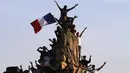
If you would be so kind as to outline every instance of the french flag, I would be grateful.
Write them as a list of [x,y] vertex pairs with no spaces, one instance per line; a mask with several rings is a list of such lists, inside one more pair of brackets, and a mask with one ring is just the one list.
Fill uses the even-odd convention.
[[56,21],[52,14],[50,13],[47,14],[41,18],[37,19],[30,24],[33,26],[35,34],[36,34],[41,30],[43,26],[54,23],[55,21],[56,23]]

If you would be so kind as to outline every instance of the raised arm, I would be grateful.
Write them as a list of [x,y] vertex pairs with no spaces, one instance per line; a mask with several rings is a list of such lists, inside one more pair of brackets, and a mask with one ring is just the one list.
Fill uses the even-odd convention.
[[61,9],[57,2],[54,0],[58,8],[61,10]]
[[41,53],[43,51],[39,50],[43,48],[42,47],[40,47],[36,50]]
[[105,61],[104,63],[101,67],[97,68],[97,72],[98,71],[107,63]]
[[33,67],[33,64],[30,60],[31,67]]
[[91,60],[91,55],[90,55],[88,63],[89,62],[90,64]]
[[68,9],[66,10],[69,11],[73,9],[77,6],[78,6],[78,4],[74,4],[76,5]]
[[53,42],[50,38],[49,41],[51,41],[53,44]]
[[84,32],[87,28],[86,26],[82,32],[81,31],[80,38]]

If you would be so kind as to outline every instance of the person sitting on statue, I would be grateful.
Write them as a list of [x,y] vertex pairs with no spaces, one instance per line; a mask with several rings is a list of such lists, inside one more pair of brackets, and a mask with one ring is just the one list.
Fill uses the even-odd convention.
[[[86,56],[84,54],[83,59],[81,59],[80,63],[81,63],[83,68],[88,68],[88,65],[91,61],[91,54],[88,61],[87,59],[86,61]],[[83,72],[86,73],[86,71]]]
[[77,18],[76,14],[74,17],[67,17],[68,21],[69,23],[70,21],[70,25],[72,25],[74,21],[75,18]]
[[40,56],[39,63],[41,63],[44,59],[44,57],[48,55],[48,51],[49,51],[46,46],[42,46],[44,47],[40,47],[36,50],[41,54]]
[[95,68],[95,65],[92,65],[90,69],[89,67],[88,70],[90,73],[98,73],[99,70],[103,68],[103,67],[106,63],[105,61],[103,64],[103,65],[102,64],[99,68]]
[[60,18],[61,21],[63,21],[67,20],[67,12],[68,12],[73,9],[77,6],[78,6],[78,4],[74,4],[76,5],[72,7],[68,9],[67,10],[67,5],[64,5],[64,8],[61,8],[56,1],[55,2],[61,13]]
[[86,56],[84,55],[82,60],[81,58],[80,64],[81,62],[82,66],[87,68],[89,63],[91,62],[91,54],[88,61],[87,59],[86,61]]

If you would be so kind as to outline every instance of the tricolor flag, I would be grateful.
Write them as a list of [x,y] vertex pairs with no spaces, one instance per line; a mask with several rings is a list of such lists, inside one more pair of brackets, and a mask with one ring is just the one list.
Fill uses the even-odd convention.
[[49,13],[47,14],[41,18],[37,19],[30,24],[33,26],[35,33],[35,34],[39,32],[42,28],[43,26],[54,23],[55,21],[56,23],[55,19],[51,13]]

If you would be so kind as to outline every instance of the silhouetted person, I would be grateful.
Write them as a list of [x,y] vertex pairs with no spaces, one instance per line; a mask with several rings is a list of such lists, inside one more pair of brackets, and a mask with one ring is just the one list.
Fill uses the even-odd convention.
[[57,43],[61,43],[63,40],[63,29],[59,26],[57,26],[57,30],[55,30],[55,32],[57,39]]
[[77,6],[79,4],[74,4],[76,5],[72,7],[68,9],[67,10],[67,5],[64,5],[64,8],[61,8],[56,1],[55,2],[59,9],[61,13],[60,18],[60,20],[65,21],[67,18],[67,12],[71,10]]
[[50,42],[51,40],[52,44],[49,45],[53,48],[54,48],[54,47],[57,43],[57,42],[56,38],[53,38],[53,40],[49,39]]
[[44,56],[48,55],[48,51],[50,51],[46,48],[48,47],[42,46],[44,47],[40,47],[36,50],[41,54],[40,57],[39,62],[42,62],[44,57]]
[[30,73],[29,70],[24,70],[23,73]]
[[78,41],[79,54],[79,59],[80,61],[80,57],[81,53],[80,55],[81,51],[81,37],[84,32],[87,28],[86,26],[83,31],[81,33],[77,32],[76,34]]
[[22,65],[20,65],[20,70],[19,68],[20,73],[23,73]]
[[[83,59],[82,58],[80,62],[84,68],[88,68],[88,65],[91,61],[91,54],[88,61],[87,59],[86,61],[86,56],[84,54]],[[86,73],[86,71],[83,72]]]
[[67,17],[68,21],[69,23],[70,21],[70,25],[72,25],[74,21],[75,18],[77,18],[76,14],[74,17]]
[[35,60],[35,62],[37,69],[41,69],[41,65],[37,63],[37,60]]
[[36,60],[35,59],[35,63],[38,70],[37,69],[38,73],[42,73],[42,66],[36,62],[38,61]]
[[98,73],[99,70],[103,68],[103,67],[106,63],[105,61],[102,66],[98,68],[95,68],[95,64],[94,66],[93,64],[91,69],[89,69],[87,70],[91,73]]
[[81,63],[84,67],[88,67],[88,65],[91,61],[91,54],[88,61],[87,59],[86,61],[86,56],[84,54],[82,61],[81,59]]
[[31,66],[30,69],[32,73],[36,73],[37,71],[36,67],[35,69],[32,62],[30,61]]

